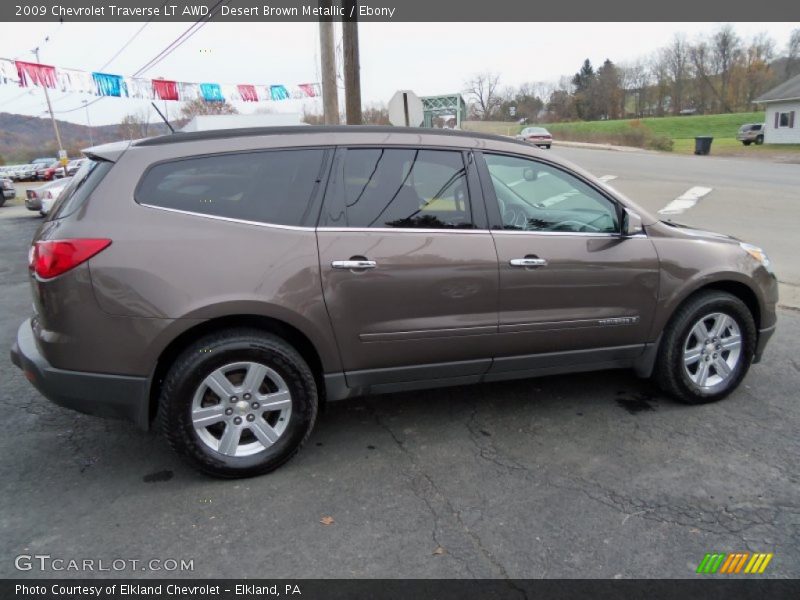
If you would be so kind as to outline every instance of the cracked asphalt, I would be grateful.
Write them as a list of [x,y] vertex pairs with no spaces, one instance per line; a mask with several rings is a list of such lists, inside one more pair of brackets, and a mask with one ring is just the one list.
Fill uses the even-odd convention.
[[[81,415],[54,406],[40,396],[11,364],[7,353],[19,324],[30,312],[25,253],[39,219],[19,207],[0,208],[0,347],[5,349],[0,397],[7,432],[0,440],[0,577],[79,577],[88,573],[14,570],[14,556],[41,553],[64,559],[193,559],[193,572],[133,571],[94,573],[100,576],[459,578],[689,578],[706,552],[758,551],[775,553],[765,577],[800,577],[800,480],[798,418],[800,312],[785,310],[762,364],[754,366],[741,388],[723,403],[693,408],[677,404],[625,371],[552,377],[516,382],[370,397],[330,405],[320,417],[315,432],[297,457],[274,474],[244,481],[209,480],[180,463],[157,434],[140,432],[127,424]],[[331,526],[319,521],[332,516]]]

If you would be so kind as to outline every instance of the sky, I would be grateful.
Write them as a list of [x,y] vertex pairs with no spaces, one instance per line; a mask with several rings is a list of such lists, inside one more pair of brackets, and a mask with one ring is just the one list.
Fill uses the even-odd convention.
[[[576,72],[587,57],[597,66],[607,57],[616,62],[629,62],[646,57],[680,33],[692,40],[710,37],[720,24],[712,23],[360,23],[362,101],[366,105],[386,103],[397,89],[411,89],[419,95],[436,95],[462,91],[469,77],[484,70],[499,73],[501,86],[516,86],[526,82],[553,81]],[[211,21],[144,76],[195,82],[274,84],[288,85],[320,81],[318,30],[316,23],[216,23]],[[89,71],[100,69],[142,27],[142,23],[91,23],[66,22],[62,24],[5,23],[0,38],[0,58],[34,60],[30,50],[39,45],[41,63]],[[85,109],[81,100],[94,100],[93,96],[52,92],[53,108],[58,119],[93,125],[118,123],[124,115],[150,109],[148,100],[105,98]],[[103,71],[123,75],[132,75],[188,28],[191,23],[150,23]],[[46,117],[46,105],[42,89],[0,85],[0,111]],[[784,52],[792,29],[800,26],[796,23],[732,23],[738,34],[745,39],[764,31],[775,40],[778,52]],[[320,100],[287,101],[267,103],[240,103],[235,106],[244,113],[268,106],[278,112],[321,111]],[[181,103],[167,103],[170,116],[177,114]],[[337,40],[342,33],[337,23]]]

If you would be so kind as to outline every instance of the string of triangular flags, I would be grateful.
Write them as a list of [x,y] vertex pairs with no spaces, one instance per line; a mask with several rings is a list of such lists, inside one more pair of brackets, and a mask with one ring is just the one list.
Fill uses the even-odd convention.
[[186,82],[162,79],[150,79],[130,77],[106,73],[64,69],[44,64],[0,58],[0,84],[28,87],[45,87],[63,92],[71,92],[103,97],[115,97],[153,100],[186,101],[201,99],[207,102],[239,101],[248,102],[264,102],[321,97],[321,89],[319,83],[304,83],[291,86],[280,84],[263,85],[253,84],[225,84],[206,82],[202,83]]

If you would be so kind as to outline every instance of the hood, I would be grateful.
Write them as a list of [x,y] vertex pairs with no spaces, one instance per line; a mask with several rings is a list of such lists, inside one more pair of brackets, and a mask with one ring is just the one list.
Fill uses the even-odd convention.
[[688,237],[713,241],[726,241],[732,243],[740,243],[739,239],[729,235],[721,233],[699,229],[683,224],[670,221],[665,221],[661,220],[653,226],[662,234],[669,237]]

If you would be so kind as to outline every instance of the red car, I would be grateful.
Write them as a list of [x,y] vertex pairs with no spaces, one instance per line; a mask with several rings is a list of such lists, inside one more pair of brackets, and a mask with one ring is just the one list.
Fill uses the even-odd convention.
[[548,130],[542,127],[528,127],[523,129],[520,134],[515,137],[519,140],[525,141],[540,147],[550,149],[552,142],[552,136]]
[[64,178],[65,174],[65,169],[60,162],[56,161],[48,164],[43,164],[36,169],[36,176],[37,180],[44,181],[51,181],[54,179]]

